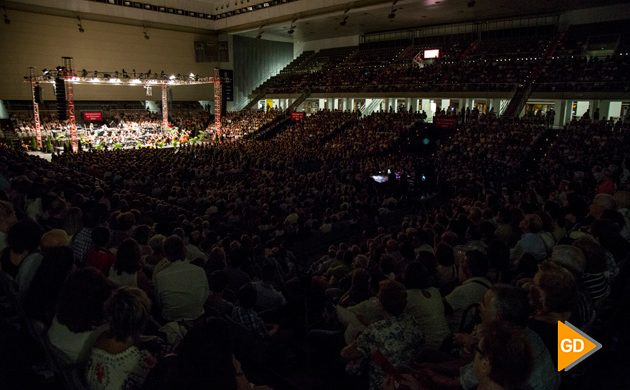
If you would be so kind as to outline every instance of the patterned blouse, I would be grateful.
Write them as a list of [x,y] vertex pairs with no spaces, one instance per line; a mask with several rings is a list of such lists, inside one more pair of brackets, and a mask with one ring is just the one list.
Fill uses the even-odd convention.
[[[373,351],[380,351],[391,363],[395,367],[399,368],[412,365],[411,364],[423,348],[424,337],[417,322],[410,315],[404,314],[403,315],[389,318],[373,323],[356,339],[355,343],[357,350],[363,354],[365,358],[370,358]],[[370,386],[370,390],[378,390],[382,389],[386,374],[381,369],[370,360],[369,368]]]
[[141,388],[147,375],[156,364],[155,358],[147,351],[141,350],[133,346],[124,351],[116,354],[111,354],[100,349],[96,348],[93,349],[87,364],[86,373],[87,382],[91,390],[132,390]]

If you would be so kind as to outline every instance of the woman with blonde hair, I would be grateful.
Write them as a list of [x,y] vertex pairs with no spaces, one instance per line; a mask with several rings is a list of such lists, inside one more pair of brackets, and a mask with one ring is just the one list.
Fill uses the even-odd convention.
[[109,328],[97,339],[92,350],[87,364],[86,375],[88,385],[92,389],[106,389],[111,390],[140,388],[156,361],[150,353],[139,348],[140,337],[150,317],[150,308],[151,304],[145,292],[137,288],[131,287],[122,287],[116,290],[105,304],[105,310],[109,320]]

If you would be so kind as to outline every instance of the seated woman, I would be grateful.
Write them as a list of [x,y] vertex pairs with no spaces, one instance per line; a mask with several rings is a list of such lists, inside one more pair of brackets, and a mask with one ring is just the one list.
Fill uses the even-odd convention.
[[88,385],[92,389],[135,389],[140,388],[156,361],[150,353],[139,349],[137,345],[144,328],[150,317],[150,300],[142,290],[131,287],[120,287],[105,304],[106,313],[109,318],[109,328],[98,339],[94,345],[87,364],[86,375]]
[[[372,324],[351,344],[345,347],[341,352],[341,357],[346,360],[351,361],[374,358],[374,354],[380,354],[397,367],[406,366],[412,363],[413,359],[421,352],[424,344],[424,336],[417,323],[410,315],[404,313],[407,303],[407,292],[402,284],[389,280],[385,280],[380,283],[378,298],[387,314],[387,318]],[[370,386],[371,390],[381,389],[385,378],[385,372],[375,361],[371,361],[369,366]]]
[[111,296],[112,285],[98,270],[90,267],[73,272],[62,286],[57,303],[57,310],[48,332],[48,337],[51,344],[65,354],[68,359],[73,362],[85,361],[96,337],[104,330],[103,323],[103,303]]
[[[530,345],[522,329],[513,326],[508,323],[500,321],[496,321],[484,325],[481,331],[481,338],[478,344],[474,347],[475,353],[473,364],[475,373],[479,378],[478,390],[486,390],[517,389],[524,388],[532,370],[534,362]],[[390,376],[385,382],[383,389],[388,390],[398,389],[400,384],[409,389],[414,390],[424,388],[438,388],[432,383],[426,383],[428,376],[421,370],[415,372],[414,375],[404,374],[395,379]]]
[[111,252],[108,248],[110,237],[110,230],[106,227],[98,226],[93,229],[91,235],[93,246],[88,250],[86,258],[86,265],[96,268],[101,271],[104,275],[108,275],[112,265],[115,261],[116,257]]
[[141,267],[141,251],[140,247],[136,241],[132,239],[125,239],[118,249],[115,262],[109,271],[109,279],[119,286],[138,287],[142,289],[146,292],[150,292],[150,286],[148,280]]

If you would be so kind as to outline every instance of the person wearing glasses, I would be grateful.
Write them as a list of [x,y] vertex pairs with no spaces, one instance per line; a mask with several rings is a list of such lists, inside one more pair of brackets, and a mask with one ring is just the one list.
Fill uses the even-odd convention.
[[[517,390],[530,388],[527,382],[534,364],[534,359],[529,341],[522,328],[518,328],[504,321],[494,321],[483,325],[480,331],[481,340],[472,347],[474,352],[473,365],[474,372],[479,381],[476,390]],[[430,376],[421,368],[410,373],[390,376],[384,381],[383,390],[394,390],[398,389],[417,390],[428,388],[452,389],[461,388],[458,383],[447,386],[430,381]]]

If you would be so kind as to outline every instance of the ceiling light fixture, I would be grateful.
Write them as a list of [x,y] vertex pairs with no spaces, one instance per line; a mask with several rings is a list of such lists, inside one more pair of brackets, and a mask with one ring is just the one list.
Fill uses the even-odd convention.
[[86,32],[85,31],[85,30],[82,25],[82,22],[80,16],[77,16],[78,24],[77,23],[78,29],[78,31],[82,33]]
[[290,35],[292,35],[295,31],[295,27],[296,29],[295,23],[297,20],[298,19],[294,19],[291,23],[291,24],[288,31],[286,32]]
[[11,21],[8,16],[7,12],[6,7],[3,7],[3,11],[4,21],[5,24],[10,24],[11,22]]

